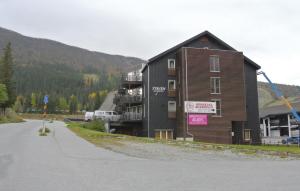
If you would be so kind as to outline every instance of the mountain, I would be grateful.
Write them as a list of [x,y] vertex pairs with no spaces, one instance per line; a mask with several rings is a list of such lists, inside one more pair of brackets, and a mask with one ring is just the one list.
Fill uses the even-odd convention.
[[[259,107],[262,108],[278,105],[282,105],[282,102],[276,98],[276,96],[272,90],[268,83],[262,82],[258,82],[258,89],[259,103]],[[300,102],[300,86],[289,85],[281,84],[276,84],[276,85],[280,91],[282,91],[283,94],[291,103]]]
[[64,44],[56,41],[44,39],[28,37],[7,29],[0,28],[0,56],[2,56],[4,48],[10,41],[14,60],[14,80],[16,84],[17,95],[24,96],[29,103],[33,92],[37,95],[39,100],[43,95],[48,94],[53,102],[57,102],[58,99],[62,97],[69,99],[71,95],[76,95],[81,105],[86,105],[89,99],[89,95],[94,92],[105,91],[110,91],[117,88],[120,80],[121,73],[131,71],[141,67],[141,63],[145,63],[145,61],[139,58],[116,55],[112,55],[100,52],[91,51],[84,49]]
[[146,61],[141,59],[133,57],[128,57],[117,55],[112,55],[99,52],[91,51],[84,49],[72,46],[67,45],[56,41],[51,40],[27,37],[13,31],[5,29],[0,27],[0,49],[2,50],[7,43],[10,42],[12,43],[13,51],[14,58],[17,66],[22,65],[26,66],[32,64],[59,64],[71,67],[76,70],[81,71],[107,70],[111,73],[123,71],[133,68]]

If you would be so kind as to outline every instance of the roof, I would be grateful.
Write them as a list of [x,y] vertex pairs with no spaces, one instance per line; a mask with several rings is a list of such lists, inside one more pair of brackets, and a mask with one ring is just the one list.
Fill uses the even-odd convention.
[[[281,115],[291,113],[290,109],[287,106],[283,105],[279,105],[277,106],[273,106],[260,109],[259,114],[260,118],[261,118],[273,115]],[[300,102],[298,102],[290,104],[294,107],[297,112],[300,112]]]
[[[149,64],[154,61],[161,57],[166,55],[167,54],[180,48],[183,47],[193,41],[204,36],[208,36],[217,41],[218,43],[227,48],[230,50],[232,50],[236,51],[235,49],[217,37],[208,31],[205,31],[201,33],[179,44],[157,55],[153,57],[148,60],[148,64]],[[245,60],[250,64],[256,68],[256,69],[260,69],[261,67],[253,61],[247,57],[245,55]],[[142,71],[143,72],[146,67],[144,67]]]

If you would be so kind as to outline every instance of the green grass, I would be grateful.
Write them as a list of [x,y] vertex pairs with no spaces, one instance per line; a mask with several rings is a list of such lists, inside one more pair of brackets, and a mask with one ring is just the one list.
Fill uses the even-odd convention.
[[206,143],[194,141],[193,142],[185,141],[168,140],[168,141],[157,140],[152,138],[148,138],[131,136],[116,134],[110,134],[102,132],[92,130],[88,129],[82,127],[82,124],[73,122],[68,124],[68,128],[72,131],[79,136],[96,145],[109,148],[110,145],[116,145],[120,146],[124,145],[124,141],[144,143],[159,143],[171,145],[180,147],[193,148],[201,150],[208,150],[221,151],[230,150],[235,153],[240,153],[248,155],[261,155],[261,154],[274,156],[285,157],[289,154],[293,154],[300,158],[300,149],[296,145],[290,146],[283,145],[281,146],[256,145],[242,145],[220,144]]

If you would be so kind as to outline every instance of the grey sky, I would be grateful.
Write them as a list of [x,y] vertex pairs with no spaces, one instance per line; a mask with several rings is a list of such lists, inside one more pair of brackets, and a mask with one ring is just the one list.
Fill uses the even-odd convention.
[[138,57],[147,59],[203,31],[208,30],[261,65],[263,70],[272,78],[274,82],[300,85],[300,75],[298,54],[300,50],[300,1],[294,0],[217,0],[140,0],[0,0],[0,26],[16,31],[29,36],[46,38],[77,46],[91,50]]

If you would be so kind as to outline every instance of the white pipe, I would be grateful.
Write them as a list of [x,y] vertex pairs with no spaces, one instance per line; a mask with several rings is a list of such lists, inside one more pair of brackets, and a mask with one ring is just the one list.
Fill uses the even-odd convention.
[[263,123],[264,137],[268,136],[267,135],[267,131],[266,124],[265,120],[267,120],[263,118]]
[[[185,84],[186,82],[185,86],[187,87],[185,87],[186,93],[185,91],[186,95],[186,101],[190,100],[189,99],[188,94],[188,80],[187,75],[188,77],[187,66],[188,62],[187,57],[187,50],[188,49],[184,48],[185,56],[185,78],[186,76]],[[190,134],[189,129],[188,118],[189,114],[187,109],[186,125],[187,129],[186,127],[186,131],[187,135],[189,135],[193,137],[195,136],[191,133]]]
[[147,110],[147,124],[148,134],[148,138],[150,138],[150,109],[149,107],[150,103],[149,105],[150,94],[149,89],[150,89],[149,85],[150,87],[150,65],[148,64],[147,63],[148,67],[147,65],[148,69],[148,74],[147,79],[148,77],[147,87],[148,85],[147,89],[148,93],[147,91],[148,96],[147,103],[148,101],[147,105],[148,103]]
[[289,114],[287,115],[288,119],[288,136],[291,137],[291,126],[290,115]]

